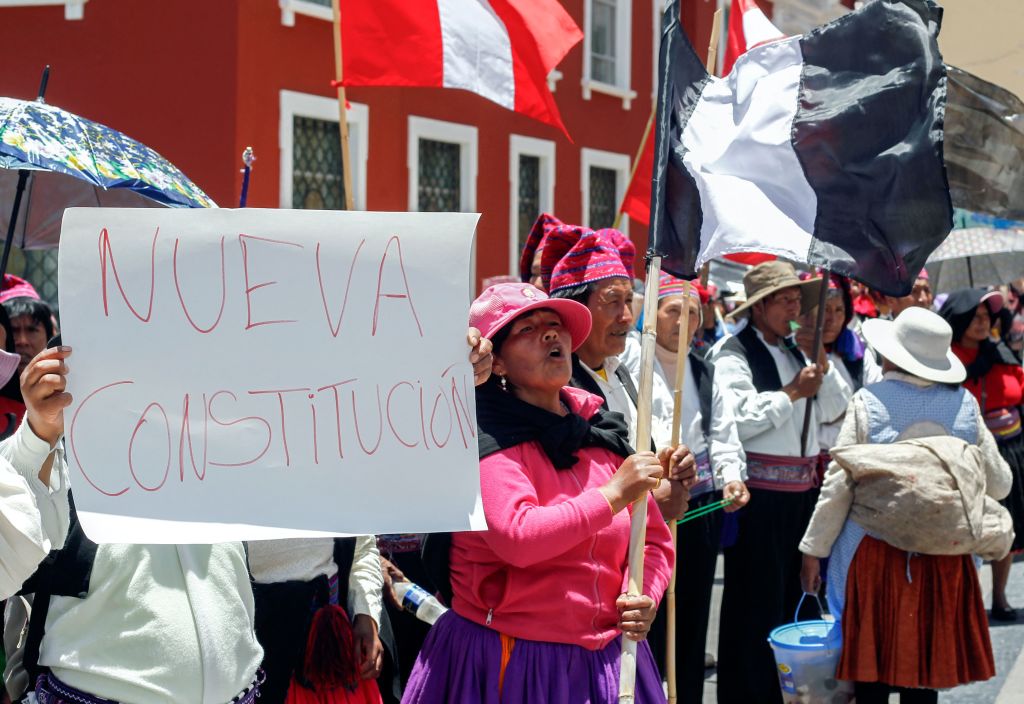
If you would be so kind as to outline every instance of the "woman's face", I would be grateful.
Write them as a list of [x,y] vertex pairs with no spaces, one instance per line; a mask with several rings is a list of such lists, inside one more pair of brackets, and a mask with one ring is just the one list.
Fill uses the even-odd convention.
[[991,319],[987,305],[983,303],[977,307],[974,317],[963,335],[964,340],[978,343],[988,338],[990,333],[991,325]]
[[835,296],[831,296],[826,299],[823,333],[823,340],[825,344],[833,344],[842,332],[845,316],[845,308],[841,294]]
[[505,377],[514,391],[533,393],[557,392],[568,383],[571,376],[571,339],[558,314],[550,310],[540,309],[512,322],[509,336],[501,347],[500,354],[494,355],[493,372],[499,376]]

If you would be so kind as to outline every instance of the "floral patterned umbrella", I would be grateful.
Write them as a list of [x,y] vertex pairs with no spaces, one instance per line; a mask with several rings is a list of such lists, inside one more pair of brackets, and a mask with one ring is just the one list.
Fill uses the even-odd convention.
[[8,232],[20,173],[27,172],[27,181],[13,232],[14,244],[26,249],[57,247],[64,208],[77,206],[141,207],[161,205],[171,207],[216,207],[212,200],[176,167],[150,148],[110,128],[39,101],[26,101],[0,97],[0,236]]

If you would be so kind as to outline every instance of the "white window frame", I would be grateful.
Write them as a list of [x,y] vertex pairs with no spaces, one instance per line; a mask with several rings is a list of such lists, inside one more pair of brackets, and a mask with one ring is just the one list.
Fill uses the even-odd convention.
[[0,8],[7,7],[50,6],[64,6],[65,14],[65,20],[82,20],[84,17],[84,5],[89,0],[0,0]]
[[279,0],[278,3],[281,10],[281,22],[283,26],[294,27],[295,23],[295,17],[299,14],[327,21],[333,22],[333,6],[326,6],[305,0]]
[[[280,208],[292,208],[293,186],[292,178],[294,147],[294,116],[301,116],[338,123],[340,118],[337,99],[287,90],[280,90],[279,142],[280,152]],[[349,133],[350,168],[352,172],[353,201],[357,210],[366,210],[369,113],[368,105],[350,102],[350,108],[346,111]]]
[[623,110],[630,110],[633,99],[637,98],[637,93],[631,89],[632,73],[631,65],[632,13],[632,0],[617,0],[616,9],[616,44],[617,48],[616,65],[618,76],[615,85],[593,80],[591,69],[591,29],[593,13],[593,0],[584,0],[584,52],[582,84],[582,95],[585,100],[590,100],[594,91],[622,99]]
[[[659,85],[659,68],[662,15],[668,3],[668,0],[652,0],[653,31],[652,38],[652,99],[657,99]],[[718,0],[720,4],[722,0]]]
[[520,258],[518,224],[519,198],[519,157],[525,155],[539,158],[539,200],[541,212],[553,212],[554,206],[556,144],[552,141],[512,134],[510,138],[509,159],[510,202],[509,213],[510,220],[509,239],[509,273],[514,276],[519,276],[518,263]]
[[[581,152],[581,173],[580,184],[582,199],[582,210],[580,222],[586,227],[590,227],[589,217],[590,195],[590,166],[598,167],[616,171],[616,208],[621,207],[622,201],[629,184],[629,176],[631,169],[631,160],[629,155],[595,149],[583,148]],[[629,220],[628,215],[622,214],[618,229],[628,236],[629,232]]]
[[418,213],[418,161],[419,155],[418,142],[422,139],[458,144],[460,148],[460,212],[476,212],[476,200],[478,157],[478,128],[473,126],[410,115],[408,119],[408,139],[407,156],[408,178],[408,211]]

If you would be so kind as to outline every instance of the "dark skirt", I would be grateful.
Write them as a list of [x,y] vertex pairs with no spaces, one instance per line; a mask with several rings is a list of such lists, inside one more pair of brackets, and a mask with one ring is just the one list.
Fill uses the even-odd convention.
[[991,678],[995,673],[993,654],[977,571],[971,555],[912,555],[866,535],[856,552],[847,577],[846,602],[842,617],[843,647],[836,678],[861,682],[879,682],[898,687],[942,689]]
[[[449,611],[435,623],[415,664],[402,701],[407,704],[491,704],[528,702],[532,704],[604,704],[618,701],[621,636],[602,649],[594,651],[575,645],[515,639],[501,686],[502,637],[497,631],[477,624]],[[638,643],[636,690],[636,704],[664,704],[666,700],[660,675],[647,642]]]
[[1009,495],[1000,502],[1009,512],[1012,518],[1015,535],[1011,550],[1016,551],[1024,550],[1024,433],[1003,442],[999,442],[998,447],[1001,455],[1010,467],[1013,481]]

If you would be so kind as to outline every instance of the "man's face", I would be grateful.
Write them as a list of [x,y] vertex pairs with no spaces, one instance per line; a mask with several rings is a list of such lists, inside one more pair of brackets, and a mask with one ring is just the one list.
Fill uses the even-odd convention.
[[22,315],[12,319],[11,322],[16,352],[22,357],[18,367],[19,375],[34,357],[46,348],[47,336],[45,327],[29,315]]
[[910,307],[919,307],[930,309],[932,305],[934,298],[928,279],[919,278],[914,281],[914,286],[910,295],[897,298],[887,296],[886,299],[891,309],[893,318],[897,317],[902,311]]
[[597,361],[609,357],[620,355],[625,349],[627,333],[632,329],[634,319],[631,310],[631,305],[633,294],[632,283],[629,279],[618,277],[599,282],[597,289],[591,292],[587,304],[592,316],[592,329],[586,341],[577,352],[583,360]]
[[802,297],[800,287],[792,286],[778,291],[767,296],[755,305],[760,311],[754,321],[757,326],[762,328],[762,332],[768,331],[780,338],[790,335],[792,330],[790,323],[798,320],[801,311]]
[[542,270],[541,266],[543,250],[539,248],[535,253],[531,265],[531,269],[529,283],[541,290],[545,290],[543,285]]
[[680,330],[680,318],[685,305],[689,311],[688,331],[691,338],[698,332],[700,317],[700,305],[699,300],[690,296],[686,301],[682,295],[673,295],[659,301],[658,315],[656,325],[657,342],[662,347],[674,352],[678,350]]

